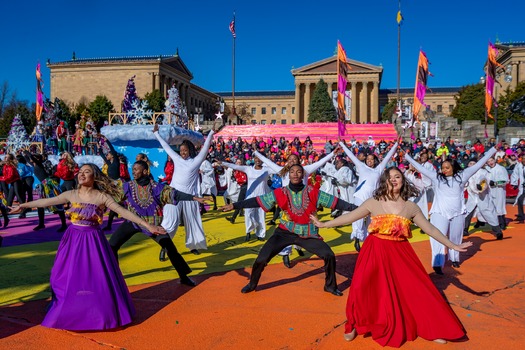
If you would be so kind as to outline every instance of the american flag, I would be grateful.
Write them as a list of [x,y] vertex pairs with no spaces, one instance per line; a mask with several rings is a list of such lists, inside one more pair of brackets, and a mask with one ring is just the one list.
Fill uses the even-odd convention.
[[232,34],[234,38],[236,38],[235,27],[235,19],[234,19],[230,22],[229,27],[229,29]]

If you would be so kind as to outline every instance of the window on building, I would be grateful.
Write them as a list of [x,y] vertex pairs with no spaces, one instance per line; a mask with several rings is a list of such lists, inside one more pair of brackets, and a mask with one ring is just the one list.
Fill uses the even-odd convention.
[[292,114],[295,114],[295,107],[292,107]]
[[295,124],[295,120],[293,118],[291,121],[291,124]]
[[442,105],[437,105],[437,111],[438,113],[442,113]]
[[452,112],[454,108],[454,105],[449,105],[449,113],[453,113]]
[[276,107],[272,107],[271,110],[271,114],[274,115],[276,114]]
[[253,119],[252,118],[251,123],[252,125],[256,125],[257,124],[257,120]]
[[287,110],[286,107],[282,107],[281,109],[281,113],[282,115],[286,115]]
[[274,119],[272,119],[271,122],[272,125],[275,125],[276,124],[276,120]]
[[266,109],[267,108],[263,107],[261,109],[261,114],[265,115],[266,113]]
[[267,123],[268,122],[264,119],[260,121],[262,122],[259,124],[263,125],[266,125]]
[[282,125],[286,124],[287,124],[287,123],[286,119],[282,119],[281,122],[281,124],[284,124]]
[[256,108],[251,108],[251,114],[254,115],[256,114]]

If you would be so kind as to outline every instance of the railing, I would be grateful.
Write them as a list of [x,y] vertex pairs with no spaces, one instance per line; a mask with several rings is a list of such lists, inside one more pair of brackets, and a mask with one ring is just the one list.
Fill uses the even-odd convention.
[[[143,119],[143,124],[176,124],[172,122],[172,118],[175,119],[178,117],[169,112],[156,112],[152,114],[151,119]],[[108,121],[109,125],[125,125],[130,124],[128,114],[124,112],[119,113],[109,113],[108,117]],[[164,121],[168,121],[165,123]]]
[[[38,153],[42,154],[44,149],[44,143],[42,142],[29,142],[29,151],[32,153]],[[13,151],[10,146],[9,148],[7,145],[7,139],[0,139],[0,148],[5,149],[7,154],[8,153],[12,153]]]

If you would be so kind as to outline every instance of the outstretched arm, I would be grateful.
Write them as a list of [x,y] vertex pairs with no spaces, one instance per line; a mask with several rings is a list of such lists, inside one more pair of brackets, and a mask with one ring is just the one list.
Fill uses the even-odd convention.
[[[23,208],[44,207],[53,206],[66,203],[69,202],[69,195],[71,191],[67,191],[62,193],[58,196],[50,198],[46,198],[40,199],[34,201],[23,203],[19,205],[19,208]],[[13,211],[14,211],[18,210],[14,206]]]
[[422,165],[416,161],[407,153],[406,152],[404,158],[412,165],[413,165],[415,169],[423,175],[427,177],[432,180],[436,178],[436,174],[432,171],[426,168]]
[[175,159],[179,160],[180,161],[183,159],[178,153],[174,151],[171,147],[160,135],[158,131],[158,125],[156,124],[154,128],[153,132],[155,136],[167,154],[175,161]]
[[418,210],[417,215],[413,218],[413,222],[421,228],[427,234],[435,239],[442,244],[451,249],[455,250],[459,252],[466,252],[468,247],[472,246],[472,242],[467,242],[457,245],[452,242],[434,226],[426,219],[420,210]]
[[397,150],[398,146],[398,142],[396,142],[392,147],[378,166],[381,172],[385,169],[387,164],[394,155]]
[[240,171],[246,173],[247,171],[248,166],[245,166],[236,164],[223,161],[221,161],[220,164],[226,167],[228,167],[234,170]]
[[320,228],[327,228],[340,226],[350,224],[360,219],[365,217],[371,213],[363,204],[354,210],[349,213],[342,215],[335,219],[323,222],[319,221],[319,219],[314,215],[310,215],[310,218],[315,225]]
[[195,161],[200,164],[201,163],[203,162],[207,155],[209,150],[210,145],[213,139],[214,130],[211,130],[208,135],[205,142],[197,156],[195,157]]
[[276,164],[257,151],[255,151],[254,154],[267,166],[275,173],[278,173],[284,168]]
[[328,161],[332,159],[338,149],[336,147],[336,149],[318,161],[312,164],[309,164],[303,167],[306,173],[307,174],[311,174],[315,172],[321,167],[325,165]]
[[489,150],[488,150],[482,158],[472,166],[467,168],[463,171],[463,176],[462,178],[463,182],[467,182],[469,178],[482,167],[483,167],[488,160],[497,152],[497,148],[493,147]]

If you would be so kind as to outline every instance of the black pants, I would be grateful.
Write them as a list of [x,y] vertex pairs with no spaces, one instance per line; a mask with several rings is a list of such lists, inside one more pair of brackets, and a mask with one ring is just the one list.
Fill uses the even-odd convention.
[[[476,211],[477,205],[465,218],[464,231],[463,235],[468,235],[469,227],[472,219]],[[499,225],[497,226],[492,226],[491,224],[491,228],[492,230],[495,234],[499,234],[502,233],[502,230]]]
[[33,191],[34,177],[32,176],[28,176],[30,177],[26,177],[22,178],[22,187],[23,189],[21,195],[23,195],[25,199],[26,203],[27,202],[33,201]]
[[[187,276],[192,270],[182,256],[177,250],[169,235],[155,235],[151,237],[156,242],[163,248],[166,248],[168,256],[173,266],[179,275],[179,277]],[[128,241],[132,236],[141,231],[137,228],[131,222],[126,220],[125,222],[121,224],[111,236],[109,242],[115,256],[118,261],[118,251],[122,245]]]
[[336,262],[335,255],[331,248],[322,240],[314,238],[302,238],[295,234],[280,228],[277,228],[261,249],[252,268],[252,272],[249,285],[253,288],[257,286],[262,273],[268,262],[286,247],[293,244],[302,247],[311,253],[315,254],[325,261],[325,287],[331,290],[336,289],[337,285],[335,273],[336,267]]
[[518,210],[518,220],[525,220],[524,210],[523,206],[525,197],[525,190],[524,188],[524,192],[519,196],[517,200]]
[[19,203],[25,203],[25,199],[23,195],[23,184],[21,180],[17,180],[9,185],[9,188],[7,198],[7,202],[8,206],[11,206],[14,199],[15,194]]
[[[238,201],[241,201],[245,199],[247,190],[247,183],[240,187],[240,193],[239,191]],[[232,216],[232,220],[236,220],[235,219],[239,214],[242,209],[235,209],[235,210]]]

